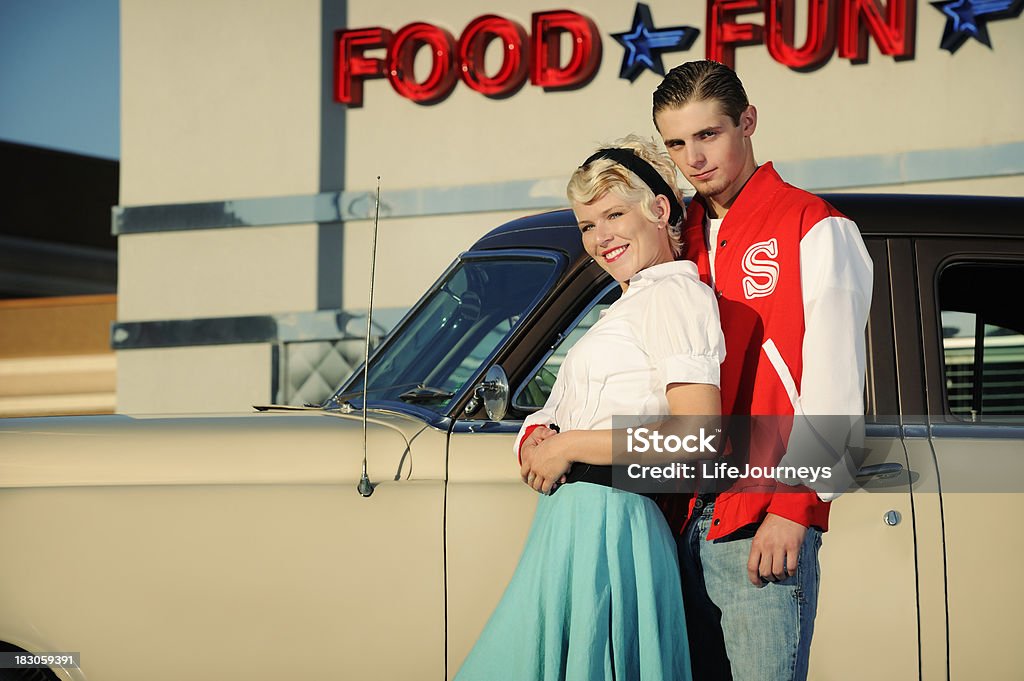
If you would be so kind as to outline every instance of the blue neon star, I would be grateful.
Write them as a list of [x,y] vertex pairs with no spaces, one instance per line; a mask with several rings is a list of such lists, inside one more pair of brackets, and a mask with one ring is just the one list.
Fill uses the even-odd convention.
[[987,22],[991,21],[1018,17],[1024,7],[1024,0],[943,0],[930,3],[946,16],[947,20],[939,47],[953,53],[969,38],[973,38],[991,48],[991,44],[987,30]]
[[632,82],[642,73],[644,69],[649,69],[658,74],[664,76],[665,72],[660,53],[667,51],[684,51],[690,48],[700,33],[699,29],[687,25],[655,30],[649,6],[637,2],[630,31],[610,35],[623,46],[625,51],[619,76]]

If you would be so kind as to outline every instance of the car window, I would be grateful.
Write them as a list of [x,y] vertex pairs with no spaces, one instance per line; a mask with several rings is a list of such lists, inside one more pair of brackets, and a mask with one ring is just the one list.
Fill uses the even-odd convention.
[[520,387],[513,399],[514,408],[529,413],[539,410],[545,403],[567,353],[584,334],[600,319],[601,313],[622,296],[622,289],[617,283],[612,282],[598,293],[577,317],[554,340],[552,349],[548,352],[530,375],[531,378]]
[[939,303],[941,315],[946,402],[949,413],[968,421],[1003,421],[1024,423],[1024,306],[1006,303],[1011,290],[1016,290],[1024,274],[1024,264],[1006,263],[972,263],[951,265],[941,272],[939,282]]
[[[415,404],[443,413],[510,334],[524,314],[530,310],[550,287],[559,270],[559,262],[556,258],[536,257],[503,258],[479,256],[464,258],[448,272],[383,344],[379,352],[371,358],[368,381],[368,402],[387,401]],[[334,398],[358,404],[363,378],[360,370]]]

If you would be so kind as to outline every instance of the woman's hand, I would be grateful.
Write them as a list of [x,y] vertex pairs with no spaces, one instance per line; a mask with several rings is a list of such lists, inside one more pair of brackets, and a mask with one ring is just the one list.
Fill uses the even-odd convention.
[[521,465],[521,478],[525,484],[528,482],[527,478],[532,458],[539,444],[546,439],[556,434],[557,430],[542,425],[533,429],[529,436],[523,439],[520,445],[519,457]]
[[546,429],[536,429],[533,436],[541,430],[547,431],[531,449],[529,459],[524,453],[521,474],[524,482],[536,491],[548,495],[555,484],[564,482],[572,463],[568,455],[572,438],[572,433],[559,433]]

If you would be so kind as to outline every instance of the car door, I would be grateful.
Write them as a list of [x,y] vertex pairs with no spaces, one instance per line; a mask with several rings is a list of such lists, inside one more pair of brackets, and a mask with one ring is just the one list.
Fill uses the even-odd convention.
[[[912,327],[906,309],[916,303],[912,294],[907,298],[889,291],[906,292],[904,264],[910,258],[906,241],[883,238],[865,238],[865,243],[874,263],[874,288],[868,327],[867,406],[865,453],[856,485],[831,504],[828,532],[824,535],[820,554],[821,582],[809,671],[811,680],[865,678],[901,680],[918,678],[918,623],[915,540],[915,509],[911,486],[920,466],[909,458],[905,425],[900,415],[901,405],[920,411],[923,391],[902,390],[901,365],[917,354],[915,336],[899,336]],[[911,316],[916,320],[916,309],[910,307]]]
[[1024,558],[1024,539],[1014,525],[1024,514],[1024,311],[1017,293],[1024,278],[1024,245],[1019,237],[919,238],[915,246],[921,302],[929,423],[929,444],[938,468],[944,543],[944,565],[948,631],[948,671],[949,679],[1018,678],[1024,668],[1024,653],[1014,619],[1024,605],[1024,589],[1020,585],[1020,566]]

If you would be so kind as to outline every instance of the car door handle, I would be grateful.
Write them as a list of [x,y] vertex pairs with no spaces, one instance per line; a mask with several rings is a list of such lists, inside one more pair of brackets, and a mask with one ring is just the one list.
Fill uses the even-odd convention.
[[891,463],[887,462],[873,465],[864,466],[859,469],[857,475],[858,478],[867,477],[890,477],[900,474],[904,469],[903,465],[899,463]]

